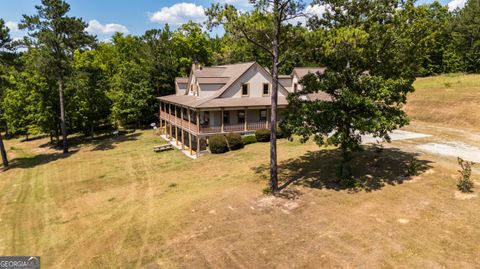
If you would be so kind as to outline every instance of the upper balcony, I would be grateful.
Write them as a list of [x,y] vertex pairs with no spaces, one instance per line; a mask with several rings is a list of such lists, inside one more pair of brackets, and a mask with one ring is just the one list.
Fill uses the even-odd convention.
[[[209,122],[208,123],[204,122],[197,126],[196,119],[189,121],[187,116],[187,119],[183,119],[172,114],[162,111],[160,111],[160,118],[166,121],[183,129],[191,132],[194,134],[213,134],[217,133],[238,132],[253,132],[259,129],[265,128],[269,128],[270,124],[267,120],[261,121],[248,121],[248,117],[244,122],[237,122],[233,124],[225,123],[214,124]],[[230,120],[227,122],[231,122],[234,120]]]

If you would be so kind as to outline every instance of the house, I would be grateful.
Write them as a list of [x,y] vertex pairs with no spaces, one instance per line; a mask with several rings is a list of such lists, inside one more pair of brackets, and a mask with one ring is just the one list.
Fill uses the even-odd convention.
[[[189,78],[176,78],[175,84],[176,94],[158,97],[160,104],[160,124],[164,137],[173,142],[192,156],[198,156],[207,149],[208,137],[215,134],[231,132],[237,132],[241,134],[250,134],[261,128],[269,128],[270,122],[271,89],[272,79],[270,72],[255,62],[206,67],[194,64]],[[309,73],[323,72],[323,68],[295,68],[291,75],[285,75],[279,76],[278,102],[278,111],[284,110],[287,105],[287,95],[301,89],[299,82],[303,76]],[[329,98],[324,93],[306,96],[305,98]]]

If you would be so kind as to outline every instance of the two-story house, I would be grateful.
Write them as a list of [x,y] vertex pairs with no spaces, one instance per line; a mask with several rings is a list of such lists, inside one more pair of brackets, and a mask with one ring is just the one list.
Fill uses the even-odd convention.
[[[159,97],[160,107],[160,126],[165,137],[191,154],[199,156],[201,152],[207,149],[208,137],[214,134],[232,132],[238,132],[242,134],[252,133],[261,128],[269,128],[270,121],[271,91],[272,77],[270,72],[255,62],[208,67],[202,67],[198,65],[193,65],[189,78],[177,78],[175,84],[176,94]],[[295,68],[291,75],[283,75],[279,77],[278,102],[279,116],[282,110],[287,106],[287,94],[302,89],[298,82],[306,73],[322,72],[323,68]],[[306,98],[329,98],[324,93],[306,96]]]

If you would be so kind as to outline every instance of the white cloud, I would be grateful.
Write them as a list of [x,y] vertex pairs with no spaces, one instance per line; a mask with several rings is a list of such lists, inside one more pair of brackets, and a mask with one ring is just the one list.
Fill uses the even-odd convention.
[[321,17],[326,11],[327,7],[324,5],[311,5],[307,6],[305,13],[310,16],[316,16],[314,15]]
[[452,0],[452,1],[448,3],[449,12],[450,11],[452,11],[458,8],[463,8],[465,5],[467,1],[468,0]]
[[18,26],[18,23],[14,21],[8,21],[4,24],[9,28],[10,32],[10,35],[12,39],[12,40],[17,41],[23,39],[23,37],[27,35],[27,32],[24,30],[20,30]]
[[95,20],[90,20],[88,24],[89,24],[86,30],[88,32],[92,34],[112,34],[117,32],[124,33],[128,33],[129,31],[126,26],[119,24],[114,23],[102,24],[99,21]]
[[314,16],[316,16],[320,17],[326,12],[327,8],[327,6],[323,5],[309,5],[305,8],[304,12],[305,16],[304,17],[300,17],[290,20],[289,23],[294,24],[300,23],[303,25],[305,25],[307,20],[308,19]]
[[182,2],[169,7],[164,7],[160,10],[153,13],[149,15],[151,22],[163,23],[167,23],[173,25],[179,25],[187,22],[191,20],[195,22],[202,22],[206,19],[205,10],[203,6],[192,3],[188,3]]
[[4,24],[9,28],[10,32],[20,32],[18,25],[18,23],[13,21],[8,21]]

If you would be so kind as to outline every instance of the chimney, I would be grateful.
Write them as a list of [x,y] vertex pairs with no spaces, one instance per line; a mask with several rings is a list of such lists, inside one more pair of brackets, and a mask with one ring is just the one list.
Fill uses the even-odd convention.
[[193,65],[192,66],[192,70],[197,71],[201,70],[202,68],[198,61],[194,61]]

